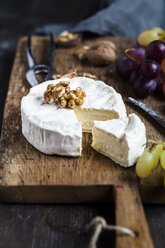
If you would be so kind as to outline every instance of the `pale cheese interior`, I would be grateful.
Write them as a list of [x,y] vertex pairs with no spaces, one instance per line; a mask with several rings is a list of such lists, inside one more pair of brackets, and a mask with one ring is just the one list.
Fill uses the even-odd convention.
[[106,110],[88,109],[76,107],[74,110],[75,113],[78,120],[78,121],[82,123],[82,128],[83,132],[92,132],[92,128],[94,123],[94,120],[104,121],[113,119],[117,119],[119,118],[119,114],[117,112],[110,110]]
[[92,142],[92,147],[97,151],[110,158],[120,165],[127,166],[128,162],[128,147],[127,143],[124,138],[119,139],[113,135],[102,130],[97,128],[94,126],[92,130],[93,141]]

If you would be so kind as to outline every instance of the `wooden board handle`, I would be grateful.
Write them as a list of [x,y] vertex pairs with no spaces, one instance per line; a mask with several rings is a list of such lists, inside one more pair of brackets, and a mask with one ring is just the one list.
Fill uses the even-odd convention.
[[137,182],[136,178],[133,178],[136,180],[129,180],[120,185],[115,185],[114,190],[115,195],[116,215],[116,225],[118,225],[129,228],[130,229],[136,233],[136,237],[131,237],[127,235],[116,233],[116,248],[124,248],[128,247],[135,248],[154,248],[153,243],[150,234],[147,222],[141,200],[139,194]]

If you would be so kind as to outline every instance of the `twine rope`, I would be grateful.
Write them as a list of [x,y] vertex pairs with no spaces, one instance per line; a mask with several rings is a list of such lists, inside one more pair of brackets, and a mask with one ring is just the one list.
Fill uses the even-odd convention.
[[125,227],[123,227],[116,225],[108,225],[106,221],[103,217],[98,216],[93,219],[92,220],[88,225],[87,227],[88,229],[95,228],[95,230],[91,239],[89,246],[89,248],[97,248],[97,242],[99,237],[101,233],[104,229],[107,230],[113,230],[118,231],[122,233],[126,234],[132,237],[134,237],[136,236],[134,232],[131,230]]

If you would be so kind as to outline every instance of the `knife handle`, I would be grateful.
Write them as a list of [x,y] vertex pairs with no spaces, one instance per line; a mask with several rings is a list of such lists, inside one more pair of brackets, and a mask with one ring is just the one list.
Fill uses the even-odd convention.
[[165,128],[165,121],[163,117],[158,114],[153,110],[147,110],[149,111],[145,110],[146,113],[148,114],[157,122],[163,127]]

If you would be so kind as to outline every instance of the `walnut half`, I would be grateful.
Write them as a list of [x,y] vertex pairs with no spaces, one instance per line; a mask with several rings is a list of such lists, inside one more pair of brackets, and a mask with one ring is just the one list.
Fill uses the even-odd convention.
[[72,71],[74,72],[70,72],[68,73],[63,75],[59,74],[56,74],[51,77],[55,80],[61,78],[71,78],[71,79],[75,77],[82,76],[82,77],[86,77],[96,80],[98,80],[98,77],[96,75],[89,73],[85,72],[81,73],[78,75],[76,71]]
[[65,82],[61,81],[60,83],[56,84],[57,85],[50,84],[47,86],[47,90],[44,93],[44,95],[45,103],[48,104],[54,101],[56,101],[60,107],[65,108],[65,107],[74,109],[76,106],[80,106],[84,103],[84,99],[86,96],[85,92],[79,87],[74,90],[70,90],[69,83],[71,82]]
[[66,78],[71,78],[78,77],[77,72],[75,71],[71,72],[68,73],[63,75],[59,74],[56,74],[52,76],[53,79]]
[[93,79],[94,80],[98,80],[98,77],[96,75],[89,73],[84,72],[82,75],[83,77],[87,77]]

